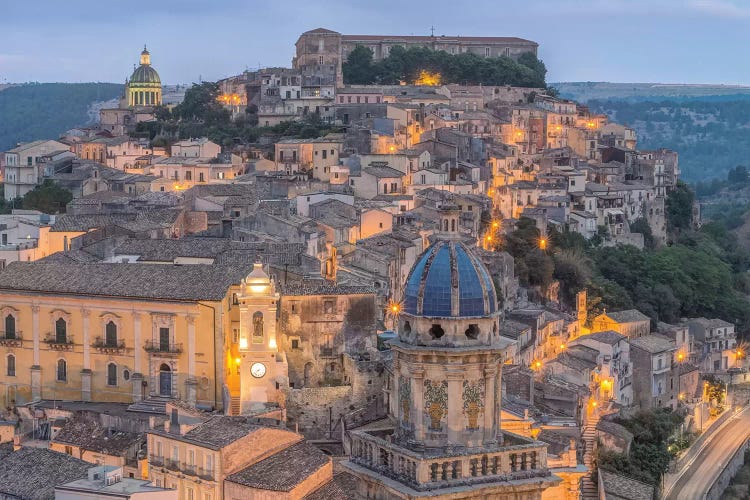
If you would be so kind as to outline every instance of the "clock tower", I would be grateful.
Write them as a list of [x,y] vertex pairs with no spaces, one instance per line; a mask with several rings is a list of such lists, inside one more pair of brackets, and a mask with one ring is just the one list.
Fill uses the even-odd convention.
[[284,353],[278,350],[276,336],[278,294],[272,281],[264,271],[262,263],[256,263],[252,272],[243,280],[238,298],[240,310],[240,334],[239,343],[240,357],[241,413],[245,414],[264,409],[266,403],[277,403],[283,406],[284,401],[283,394],[280,389],[288,385],[288,366]]

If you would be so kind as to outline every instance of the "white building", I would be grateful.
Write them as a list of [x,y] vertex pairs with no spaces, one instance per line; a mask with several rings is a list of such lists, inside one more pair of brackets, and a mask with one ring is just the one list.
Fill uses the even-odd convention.
[[55,487],[55,500],[110,499],[164,500],[178,500],[178,493],[177,489],[169,489],[153,486],[147,480],[143,480],[123,477],[122,468],[113,466],[98,466],[89,469],[87,478],[74,481]]
[[22,197],[37,186],[41,180],[38,165],[48,159],[54,160],[66,154],[71,154],[69,146],[60,142],[49,140],[41,140],[23,144],[5,152],[4,195],[7,201]]

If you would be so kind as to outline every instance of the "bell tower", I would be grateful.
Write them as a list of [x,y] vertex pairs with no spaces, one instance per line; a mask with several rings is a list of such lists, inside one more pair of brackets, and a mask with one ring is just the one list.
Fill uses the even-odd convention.
[[239,340],[240,362],[240,395],[241,413],[245,414],[264,407],[265,403],[277,403],[283,406],[283,393],[279,390],[288,384],[288,367],[284,353],[279,352],[276,339],[277,309],[279,295],[273,282],[265,272],[261,263],[256,263],[252,272],[243,280],[238,298],[240,313],[240,335]]

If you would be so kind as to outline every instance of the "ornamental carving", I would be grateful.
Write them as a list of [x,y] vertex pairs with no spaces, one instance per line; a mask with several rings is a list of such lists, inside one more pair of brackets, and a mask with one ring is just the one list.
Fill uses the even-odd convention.
[[399,403],[401,411],[401,420],[402,424],[409,424],[410,420],[410,412],[412,400],[410,379],[403,376],[399,376]]
[[448,386],[448,381],[437,382],[439,381],[424,380],[424,397],[425,413],[429,420],[429,430],[434,431],[441,431],[443,428],[443,420],[447,413],[448,401],[448,396],[447,392]]
[[485,395],[484,384],[484,380],[481,379],[475,382],[464,380],[463,385],[463,409],[468,421],[467,429],[471,430],[475,430],[479,428],[478,423],[478,417],[483,412]]

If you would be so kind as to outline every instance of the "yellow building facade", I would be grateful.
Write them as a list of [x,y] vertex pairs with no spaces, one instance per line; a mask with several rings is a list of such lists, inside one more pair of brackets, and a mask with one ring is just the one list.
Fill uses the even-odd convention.
[[232,354],[237,352],[233,330],[239,323],[239,308],[232,302],[251,266],[233,268],[204,265],[86,264],[42,261],[10,264],[0,278],[0,404],[11,406],[41,399],[123,402],[136,402],[150,397],[179,398],[204,407],[224,408],[224,393],[239,399],[239,374],[231,364]]

